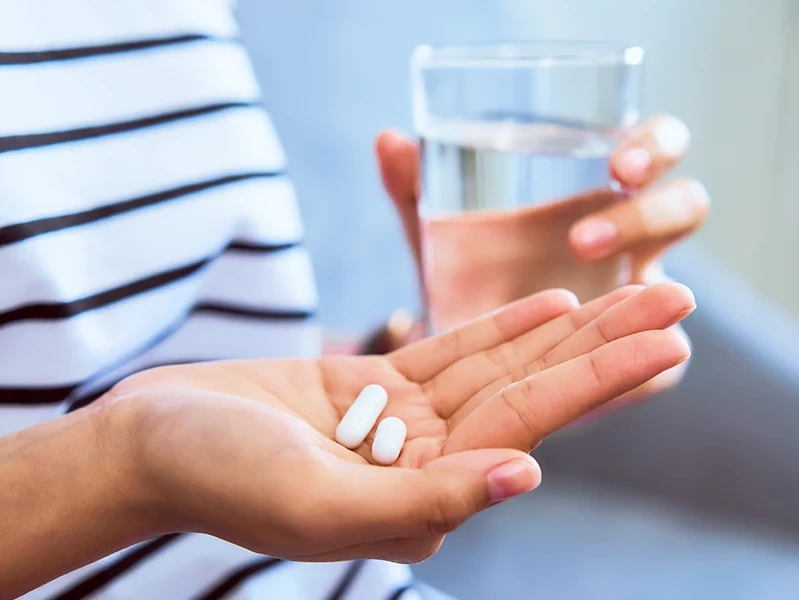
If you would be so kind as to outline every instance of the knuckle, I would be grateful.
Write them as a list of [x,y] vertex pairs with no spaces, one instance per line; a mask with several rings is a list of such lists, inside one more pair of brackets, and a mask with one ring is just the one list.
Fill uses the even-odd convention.
[[599,389],[603,389],[606,382],[606,378],[603,367],[600,362],[598,353],[595,351],[588,354],[588,360],[591,376],[596,385]]
[[525,380],[500,391],[499,398],[516,417],[526,435],[531,439],[537,439],[538,433],[538,429],[536,425],[537,419],[535,411],[534,393],[532,384],[527,380]]
[[437,404],[435,400],[441,393],[439,381],[438,377],[434,377],[422,384],[421,388],[423,393],[429,400],[434,407]]
[[509,318],[510,316],[507,311],[499,309],[494,311],[490,318],[490,322],[501,338],[509,337],[514,330],[514,321]]
[[506,372],[513,366],[513,360],[512,351],[510,351],[506,344],[502,344],[487,351],[485,355],[493,365]]
[[454,328],[449,331],[439,338],[442,351],[444,355],[461,356],[462,351],[465,346],[464,334],[462,328]]
[[555,349],[553,349],[537,359],[525,366],[524,379],[538,373],[549,369],[557,363],[555,356]]
[[604,314],[601,315],[594,321],[592,326],[600,342],[600,345],[604,345],[612,341],[615,337],[612,332],[610,326],[609,319]]
[[586,323],[582,312],[578,310],[567,313],[568,323],[568,327],[563,332],[562,338],[565,339],[583,327]]
[[667,159],[677,159],[685,152],[690,144],[690,131],[682,121],[671,115],[658,115],[650,120],[648,129],[652,136],[659,152]]
[[427,520],[427,533],[433,537],[440,537],[457,529],[476,509],[467,495],[460,490],[454,489],[450,486],[444,486],[434,494],[431,516]]
[[527,369],[526,376],[534,375],[543,371],[550,369],[556,365],[558,361],[556,357],[557,355],[557,346],[531,363]]
[[660,236],[665,224],[670,224],[672,219],[668,216],[668,212],[674,210],[670,207],[673,203],[668,197],[668,193],[661,191],[651,198],[646,194],[640,197],[630,205],[630,217],[638,238],[646,239]]
[[518,380],[524,377],[525,372],[524,365],[519,359],[517,352],[513,349],[512,344],[504,343],[488,351],[484,354],[500,374],[510,374],[513,380]]
[[647,379],[656,374],[651,372],[657,365],[661,354],[658,350],[662,343],[661,331],[648,331],[637,334],[631,338],[631,343],[624,345],[619,353],[615,356],[612,365],[607,358],[605,366],[596,360],[596,371],[599,376],[604,376],[609,380],[613,378],[615,374],[620,374],[625,381],[635,381],[643,377]]
[[694,179],[686,178],[680,178],[656,192],[653,197],[644,197],[637,205],[641,227],[648,235],[677,234],[693,231],[702,225],[709,211],[710,203],[709,196],[703,185]]

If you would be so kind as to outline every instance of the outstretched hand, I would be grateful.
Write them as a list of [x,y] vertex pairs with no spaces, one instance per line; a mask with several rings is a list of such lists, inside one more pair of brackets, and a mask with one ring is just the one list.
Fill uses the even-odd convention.
[[[689,349],[682,337],[668,329],[695,309],[692,294],[679,284],[665,283],[646,288],[630,285],[578,308],[573,294],[557,290],[538,293],[444,335],[419,341],[384,357],[327,357],[316,360],[231,361],[160,368],[135,375],[117,386],[100,405],[119,416],[113,439],[128,446],[138,488],[124,492],[142,499],[159,521],[159,531],[203,531],[263,553],[296,560],[325,561],[370,557],[406,562],[424,559],[436,551],[445,535],[483,508],[537,487],[541,472],[527,453],[552,432],[689,358]],[[334,433],[339,421],[362,388],[373,382],[385,387],[389,400],[383,416],[396,415],[406,422],[409,434],[401,455],[393,467],[374,466],[370,453],[371,436],[354,452],[335,443]]]

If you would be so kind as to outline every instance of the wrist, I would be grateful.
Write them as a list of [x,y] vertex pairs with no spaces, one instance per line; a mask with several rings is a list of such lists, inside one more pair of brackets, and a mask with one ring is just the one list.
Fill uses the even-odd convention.
[[149,403],[145,397],[139,394],[127,394],[124,390],[116,388],[97,401],[89,410],[95,409],[89,416],[93,422],[98,455],[108,457],[105,465],[106,479],[109,485],[108,493],[116,512],[115,517],[128,525],[129,534],[139,541],[175,531],[177,519],[172,516],[169,503],[152,473],[151,465],[146,456]]
[[119,411],[103,402],[0,439],[0,511],[0,537],[5,557],[0,566],[0,589],[15,597],[59,576],[159,533],[148,513],[148,502],[137,486],[138,480],[132,473],[130,455],[125,449],[125,436],[118,436]]

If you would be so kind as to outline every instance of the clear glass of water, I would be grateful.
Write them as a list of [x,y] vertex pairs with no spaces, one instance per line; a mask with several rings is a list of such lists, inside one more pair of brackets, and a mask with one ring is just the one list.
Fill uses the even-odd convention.
[[420,210],[422,272],[427,320],[433,332],[445,330],[530,293],[553,287],[570,288],[583,302],[616,288],[623,276],[623,261],[616,258],[587,264],[574,258],[568,244],[568,230],[576,220],[619,199],[618,186],[612,181],[608,163],[610,153],[627,130],[637,122],[643,49],[606,43],[537,43],[433,48],[425,45],[416,49],[411,61],[414,124],[421,143],[422,192]]

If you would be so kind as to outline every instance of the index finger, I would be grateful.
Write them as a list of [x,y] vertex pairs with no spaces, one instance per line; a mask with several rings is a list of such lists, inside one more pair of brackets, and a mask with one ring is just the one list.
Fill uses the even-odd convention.
[[601,405],[641,385],[661,373],[687,360],[691,353],[687,342],[674,331],[666,330],[642,332],[611,342],[583,355],[533,375],[498,392],[474,411],[452,431],[444,447],[445,453],[477,448],[503,447],[529,451],[548,435]]

